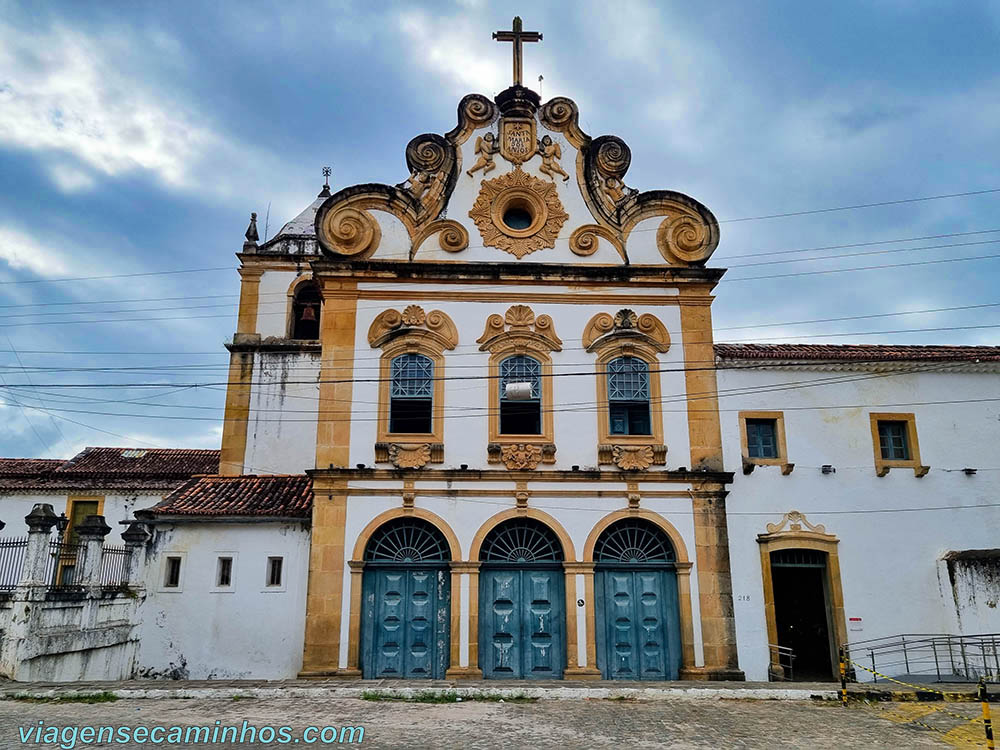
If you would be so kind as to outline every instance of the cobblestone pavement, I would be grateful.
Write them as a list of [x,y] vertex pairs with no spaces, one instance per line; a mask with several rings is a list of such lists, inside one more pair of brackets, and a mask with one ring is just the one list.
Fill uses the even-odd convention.
[[[752,748],[806,748],[813,750],[852,748],[928,748],[975,747],[973,735],[966,739],[944,734],[956,725],[927,714],[926,704],[915,704],[919,716],[904,704],[868,705],[857,703],[845,708],[835,703],[817,701],[673,700],[642,702],[607,700],[545,700],[531,703],[466,701],[459,703],[432,704],[342,699],[127,699],[97,704],[0,700],[0,748],[23,748],[18,727],[57,726],[214,726],[217,719],[224,725],[291,726],[291,744],[304,744],[302,731],[309,726],[364,726],[364,748],[460,748],[470,750],[501,748],[710,748],[714,750]],[[76,744],[76,747],[148,748],[153,747],[278,747],[279,743],[235,743],[123,744]],[[966,715],[975,716],[975,704],[946,705]],[[911,723],[914,718],[939,727],[939,732],[921,728]],[[60,747],[29,741],[28,747]]]

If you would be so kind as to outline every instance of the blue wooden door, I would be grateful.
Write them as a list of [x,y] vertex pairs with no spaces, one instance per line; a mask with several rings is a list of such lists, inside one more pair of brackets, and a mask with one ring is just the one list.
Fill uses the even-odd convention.
[[504,568],[483,567],[480,574],[479,663],[486,679],[558,679],[562,677],[565,661],[564,573],[561,568],[547,567],[536,568],[524,566]]
[[677,680],[680,664],[680,634],[676,574],[672,569],[615,567],[597,570],[595,574],[595,594],[597,598],[597,629],[598,665],[605,679],[640,680]]
[[449,624],[450,580],[447,569],[440,566],[404,566],[394,567],[366,566],[363,583],[364,615],[362,649],[362,670],[365,678],[426,678],[443,679],[449,654]]

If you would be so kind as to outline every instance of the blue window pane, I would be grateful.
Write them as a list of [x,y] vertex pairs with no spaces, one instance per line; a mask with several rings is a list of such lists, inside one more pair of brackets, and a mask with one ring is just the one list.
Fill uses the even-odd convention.
[[910,455],[907,436],[907,425],[905,421],[878,421],[878,428],[881,456],[887,460],[910,460]]
[[776,420],[770,419],[747,419],[746,425],[748,456],[752,458],[778,458],[778,452],[776,438]]
[[608,396],[610,401],[649,401],[649,367],[645,361],[632,357],[620,357],[608,363],[607,369]]
[[506,388],[508,383],[531,383],[531,400],[541,400],[541,363],[530,357],[522,355],[517,355],[505,359],[500,363],[499,372],[499,393],[501,401],[506,400]]
[[423,355],[410,353],[399,356],[393,359],[391,365],[391,398],[431,398],[433,391],[434,363],[431,359]]

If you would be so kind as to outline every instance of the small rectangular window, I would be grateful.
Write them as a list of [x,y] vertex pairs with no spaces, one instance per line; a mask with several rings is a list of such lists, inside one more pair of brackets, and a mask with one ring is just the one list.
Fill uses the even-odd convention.
[[283,557],[268,557],[267,566],[267,586],[272,587],[278,587],[282,585]]
[[219,557],[217,567],[216,586],[220,588],[232,586],[232,575],[233,557]]
[[772,419],[745,419],[748,458],[778,458],[778,452],[776,420]]
[[884,460],[910,460],[910,449],[907,436],[907,421],[878,420],[878,428],[879,444],[881,455]]
[[182,558],[175,556],[171,556],[166,558],[166,567],[164,583],[164,588],[175,588],[179,587],[180,582],[181,566]]

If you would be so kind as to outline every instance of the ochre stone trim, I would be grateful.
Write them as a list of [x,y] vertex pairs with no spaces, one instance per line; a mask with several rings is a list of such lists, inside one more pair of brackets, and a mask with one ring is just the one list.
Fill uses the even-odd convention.
[[[921,478],[929,472],[930,467],[921,465],[919,445],[914,413],[903,413],[873,412],[869,414],[873,446],[876,474],[880,477],[886,476],[891,468],[912,468],[916,477]],[[878,426],[878,421],[900,421],[906,424],[908,446],[910,451],[910,458],[905,460],[883,459],[881,453]]]
[[358,536],[352,553],[351,568],[351,610],[348,635],[348,667],[361,673],[360,657],[363,574],[365,549],[371,536],[384,524],[398,517],[417,517],[428,522],[440,531],[448,543],[451,557],[450,604],[450,647],[449,672],[460,668],[461,598],[461,570],[455,563],[462,560],[461,548],[457,536],[449,525],[440,516],[421,508],[393,508],[377,516],[368,523]]
[[645,519],[661,529],[668,536],[674,549],[676,559],[675,568],[677,573],[679,614],[681,633],[681,671],[695,667],[694,621],[690,587],[690,574],[692,567],[687,547],[680,532],[665,517],[646,509],[630,508],[612,512],[598,521],[589,534],[583,549],[583,561],[591,566],[590,572],[582,571],[587,578],[587,600],[586,608],[588,641],[587,645],[588,665],[596,666],[596,605],[593,578],[594,552],[600,535],[618,521],[635,518]]
[[231,351],[230,362],[221,447],[219,473],[228,476],[241,475],[244,470],[251,396],[251,387],[255,355],[253,351]]
[[241,277],[241,287],[240,300],[238,312],[237,333],[256,333],[259,304],[259,288],[263,273],[262,269],[241,267],[237,270]]
[[[788,462],[788,457],[783,412],[779,411],[740,411],[738,415],[741,444],[741,450],[743,473],[748,475],[752,472],[755,466],[780,466],[782,475],[789,475],[794,468],[794,464]],[[747,426],[747,419],[766,419],[775,421],[775,427],[778,455],[774,458],[768,458],[750,457],[748,449]]]
[[[765,617],[769,644],[777,644],[778,640],[770,553],[784,549],[810,549],[826,553],[827,560],[826,573],[830,596],[831,618],[833,627],[831,649],[831,665],[838,664],[834,650],[837,644],[847,643],[848,639],[838,551],[840,542],[835,535],[828,534],[823,526],[810,524],[800,512],[793,510],[785,514],[777,524],[769,523],[766,527],[766,533],[756,536],[760,548]],[[769,670],[774,675],[782,675],[784,670],[773,653]],[[831,680],[836,678],[836,668],[832,668]]]

